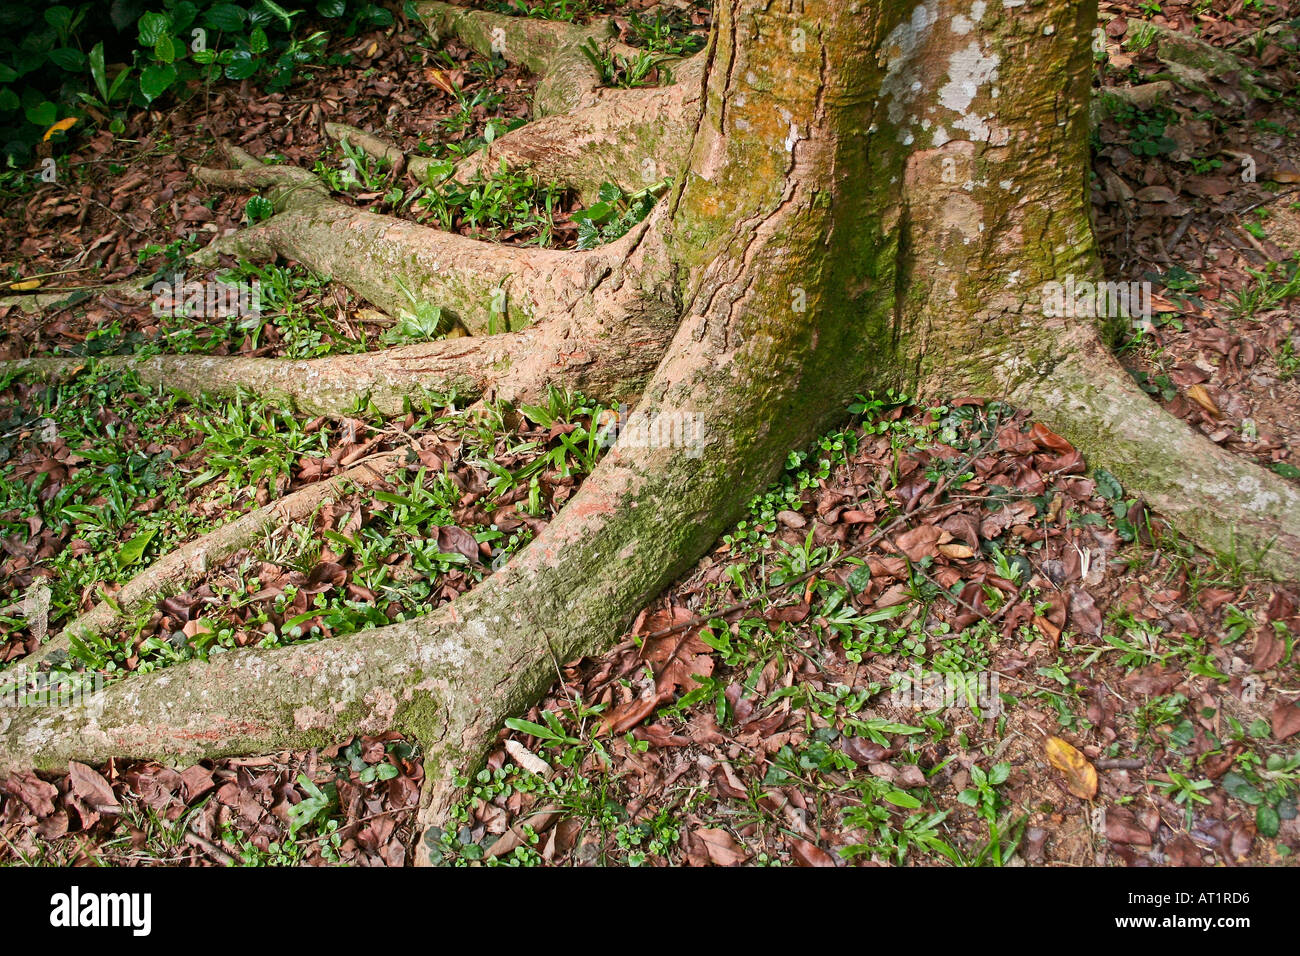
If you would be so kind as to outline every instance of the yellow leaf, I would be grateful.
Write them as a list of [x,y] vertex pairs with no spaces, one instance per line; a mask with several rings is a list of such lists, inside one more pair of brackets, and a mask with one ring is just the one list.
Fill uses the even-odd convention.
[[77,117],[68,117],[57,122],[46,131],[43,137],[43,141],[48,141],[55,132],[63,132],[71,128],[77,121]]
[[378,49],[379,44],[376,40],[369,45],[364,54],[364,58],[370,58],[374,56]]
[[971,548],[964,544],[942,544],[938,546],[939,552],[945,556],[954,559],[968,559],[974,557],[974,552]]
[[1200,406],[1216,418],[1222,417],[1222,414],[1210,397],[1206,389],[1201,384],[1194,384],[1187,388],[1186,393],[1187,397]]
[[1096,770],[1081,752],[1060,737],[1049,736],[1045,745],[1046,754],[1051,765],[1063,773],[1066,779],[1067,787],[1072,794],[1082,799],[1090,800],[1097,794],[1098,780]]
[[454,86],[446,73],[439,69],[431,69],[425,72],[430,81],[437,87],[450,95],[454,95],[456,91]]
[[28,291],[36,289],[41,286],[41,279],[31,279],[12,283],[8,287],[13,291]]

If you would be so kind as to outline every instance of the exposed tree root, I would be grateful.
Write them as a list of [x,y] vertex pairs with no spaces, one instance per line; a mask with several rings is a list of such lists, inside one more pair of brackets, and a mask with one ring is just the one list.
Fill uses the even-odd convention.
[[70,298],[81,293],[86,293],[91,296],[106,296],[128,302],[141,303],[149,301],[152,297],[148,289],[142,288],[139,279],[127,279],[119,282],[97,286],[35,292],[0,296],[0,307],[14,307],[27,314],[35,314],[51,308],[61,307],[68,303]]
[[601,83],[599,73],[579,48],[589,39],[611,43],[611,52],[634,58],[638,51],[621,43],[612,43],[615,31],[611,20],[603,20],[584,25],[492,13],[431,0],[416,5],[417,13],[435,40],[453,36],[483,56],[498,55],[524,66],[539,77],[533,105],[534,118],[571,111],[590,105]]
[[[490,175],[504,163],[511,170],[531,173],[540,181],[575,190],[584,202],[593,202],[601,185],[609,181],[630,191],[662,180],[676,171],[676,160],[688,146],[699,106],[701,61],[693,59],[684,63],[671,86],[627,90],[603,89],[596,91],[594,104],[571,113],[549,115],[502,136],[458,162],[453,178],[465,183],[478,175]],[[426,181],[431,161],[426,157],[405,154],[399,147],[375,135],[342,123],[326,123],[326,134],[336,140],[344,138],[373,158],[388,162],[396,170],[406,169],[420,182]]]
[[65,627],[62,632],[28,656],[24,661],[30,666],[40,664],[69,649],[71,635],[83,639],[110,634],[129,623],[137,614],[151,609],[161,599],[183,591],[235,552],[256,542],[265,531],[285,526],[308,516],[320,506],[358,490],[365,491],[384,481],[403,465],[409,452],[403,448],[358,465],[328,480],[305,487],[244,515],[169,553],[132,578],[108,601],[103,601]]
[[351,125],[335,122],[326,122],[323,127],[327,136],[336,141],[345,139],[352,145],[360,149],[367,155],[377,160],[387,162],[397,174],[408,168],[422,181],[428,161],[424,160],[421,166],[411,160],[420,160],[422,157],[410,157],[394,144]]
[[[718,209],[722,195],[730,196],[716,240],[704,249],[689,232],[675,233],[676,255],[704,262],[683,284],[689,297],[684,305],[647,287],[636,291],[652,314],[660,303],[684,318],[640,408],[649,427],[625,432],[565,509],[530,546],[475,590],[422,619],[306,646],[225,654],[215,663],[141,675],[98,694],[99,714],[18,712],[0,744],[0,768],[60,766],[74,755],[92,761],[125,754],[191,758],[318,744],[355,732],[392,728],[414,737],[423,746],[428,784],[421,820],[427,826],[439,821],[458,794],[454,772],[474,763],[503,718],[518,711],[551,680],[556,664],[602,647],[651,598],[696,558],[783,462],[787,450],[810,439],[862,385],[872,345],[857,322],[811,337],[802,318],[789,318],[788,261],[804,262],[857,240],[849,230],[838,230],[828,250],[831,210],[816,197],[833,182],[832,142],[811,142],[793,166],[779,136],[766,141],[760,157],[745,144],[719,143],[706,136],[696,149],[734,174],[692,179],[676,203],[680,210]],[[812,270],[807,289],[809,311],[849,309],[841,284],[854,278]],[[781,91],[790,110],[813,112],[824,92],[815,57],[799,64],[807,72]],[[713,77],[715,110],[740,95],[746,62],[742,61]],[[759,172],[775,171],[766,188],[735,195],[732,176],[755,161]],[[654,220],[635,242],[632,259],[659,261],[663,249]]]
[[[131,371],[145,384],[166,387],[190,395],[234,396],[242,390],[283,402],[288,408],[310,415],[345,416],[366,405],[383,415],[401,414],[405,401],[427,391],[455,393],[462,400],[488,395],[504,401],[533,401],[543,396],[551,384],[576,390],[598,400],[619,400],[640,389],[667,347],[671,328],[649,312],[624,310],[622,326],[608,334],[593,333],[575,321],[556,321],[516,333],[479,337],[463,337],[358,354],[303,360],[192,355],[106,356],[92,360],[98,367]],[[50,382],[67,381],[86,369],[89,361],[81,358],[37,357],[0,362],[0,373],[22,373]]]
[[700,105],[702,60],[692,59],[681,66],[671,86],[628,90],[598,90],[594,104],[575,112],[550,115],[505,135],[461,161],[454,175],[463,182],[478,173],[491,173],[504,161],[509,168],[528,171],[544,182],[555,182],[578,191],[584,202],[591,202],[604,181],[629,189],[649,185],[677,172],[678,160],[688,147]]
[[1063,360],[1041,379],[1023,385],[1012,399],[1070,437],[1091,462],[1103,464],[1119,478],[1130,496],[1141,496],[1154,511],[1201,547],[1283,579],[1300,580],[1300,487],[1225,449],[1153,403],[1094,336],[1076,336],[1073,348],[1068,339],[1061,343]]
[[271,196],[278,214],[255,226],[216,241],[194,259],[200,263],[215,264],[218,253],[235,253],[258,259],[284,255],[341,282],[392,316],[414,310],[417,303],[437,306],[475,335],[517,330],[549,318],[590,312],[596,290],[613,274],[622,274],[643,232],[636,230],[617,242],[583,253],[511,246],[479,241],[402,220],[361,211],[332,199],[313,175],[292,167],[266,166],[234,147],[228,151],[237,168],[230,170],[198,169],[195,176],[210,184],[247,188],[274,187]]

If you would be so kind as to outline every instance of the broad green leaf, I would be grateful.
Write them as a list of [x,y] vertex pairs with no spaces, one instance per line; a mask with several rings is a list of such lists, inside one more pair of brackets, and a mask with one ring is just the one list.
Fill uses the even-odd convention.
[[141,92],[148,101],[152,101],[168,89],[178,76],[174,65],[164,63],[160,64],[152,64],[144,68],[141,74],[140,87]]
[[203,15],[203,23],[211,29],[228,33],[241,32],[248,14],[241,7],[228,3],[220,3],[209,8]]
[[[92,78],[103,102],[107,104],[109,100],[109,93],[106,75],[103,45],[102,41],[92,48],[88,58]],[[0,71],[0,81],[3,81],[3,73]]]
[[196,5],[188,0],[181,0],[172,6],[170,12],[173,23],[173,29],[179,34],[187,30],[197,17],[198,9]]
[[154,56],[157,61],[164,63],[172,63],[176,57],[176,43],[170,34],[163,34],[154,45]]
[[1103,467],[1097,467],[1092,474],[1099,493],[1107,500],[1113,500],[1121,498],[1123,493],[1122,486],[1116,477]]
[[900,790],[894,790],[884,794],[883,799],[888,802],[897,806],[907,809],[916,809],[922,807],[922,801],[912,795]]
[[245,208],[245,214],[251,223],[259,222],[268,218],[274,214],[274,204],[264,196],[254,196],[247,201]]
[[63,69],[70,72],[80,72],[84,70],[86,62],[86,56],[78,49],[67,47],[62,47],[50,51],[49,56],[50,60]]
[[43,101],[36,106],[27,108],[25,112],[26,119],[34,125],[46,128],[52,125],[58,119],[58,110],[54,103],[47,101]]
[[870,567],[866,564],[862,564],[855,568],[848,576],[846,580],[846,584],[852,592],[856,594],[861,592],[869,585],[871,578],[871,572]]
[[505,725],[510,729],[543,739],[551,740],[560,739],[552,730],[536,723],[517,718],[510,718],[505,721]]
[[1257,808],[1256,815],[1256,825],[1260,835],[1270,838],[1276,837],[1280,827],[1280,816],[1274,808],[1266,805],[1262,805]]
[[238,50],[233,53],[229,63],[225,66],[225,74],[229,79],[241,80],[253,76],[257,70],[257,63],[248,51]]
[[153,529],[137,535],[128,541],[118,553],[117,562],[119,568],[125,568],[131,566],[141,559],[147,547],[157,533],[157,529]]
[[616,210],[610,203],[601,201],[594,204],[590,207],[574,214],[573,219],[578,220],[588,220],[597,224],[603,224],[613,215]]
[[905,612],[909,606],[905,604],[899,604],[888,607],[876,609],[861,618],[864,623],[877,623],[894,618]]
[[137,24],[139,45],[143,47],[154,47],[161,37],[169,33],[171,28],[170,18],[163,14],[155,12],[147,12],[141,16]]
[[[44,20],[52,27],[61,33],[66,32],[71,24],[74,12],[66,6],[60,5],[48,7],[44,12]],[[19,8],[23,8],[20,3]]]
[[118,73],[109,87],[107,102],[112,103],[124,92],[132,72],[130,68],[125,68]]
[[308,796],[288,809],[288,816],[290,823],[289,833],[292,838],[299,829],[315,820],[318,816],[327,811],[332,801],[325,793],[304,774],[299,773],[297,780],[301,787],[307,792]]

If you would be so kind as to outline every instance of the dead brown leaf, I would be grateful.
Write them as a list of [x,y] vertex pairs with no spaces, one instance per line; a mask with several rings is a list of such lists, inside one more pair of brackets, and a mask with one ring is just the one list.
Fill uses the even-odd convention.
[[1063,773],[1066,779],[1067,787],[1072,794],[1081,799],[1090,800],[1097,794],[1098,780],[1096,770],[1081,752],[1060,737],[1049,736],[1045,744],[1045,751],[1051,765]]

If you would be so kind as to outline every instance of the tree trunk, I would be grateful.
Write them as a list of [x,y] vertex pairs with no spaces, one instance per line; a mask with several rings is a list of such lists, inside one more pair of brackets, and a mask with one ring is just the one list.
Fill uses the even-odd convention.
[[[452,777],[478,761],[502,720],[520,712],[553,680],[557,664],[606,648],[639,610],[701,555],[781,467],[788,451],[814,439],[859,391],[894,385],[927,399],[971,393],[1026,404],[1204,545],[1275,543],[1262,561],[1275,572],[1295,576],[1300,548],[1300,494],[1282,479],[1232,457],[1149,403],[1116,364],[1088,319],[1047,318],[1040,307],[1043,285],[1070,275],[1102,279],[1087,214],[1087,121],[1095,2],[900,2],[717,0],[710,46],[685,74],[702,94],[672,98],[695,109],[682,123],[686,157],[671,192],[642,230],[591,270],[557,255],[534,256],[566,283],[550,296],[566,323],[608,314],[671,316],[679,323],[670,344],[649,344],[661,358],[637,411],[667,428],[622,437],[559,516],[532,545],[474,591],[426,618],[308,646],[230,653],[217,664],[151,673],[107,688],[98,716],[18,714],[0,749],[0,769],[123,756],[204,757],[322,743],[391,727],[416,737],[424,749],[428,781],[422,824],[435,825],[459,793]],[[422,259],[393,246],[415,227],[387,230],[372,218],[360,221],[377,250],[348,249],[350,257],[419,267],[440,253],[421,238]],[[308,262],[329,241],[299,237],[289,245]],[[426,3],[426,16],[446,30],[460,23],[438,3]],[[554,82],[546,102],[588,102],[581,90],[556,98]],[[317,197],[292,216],[322,217]],[[424,277],[432,291],[452,283],[442,275]]]

